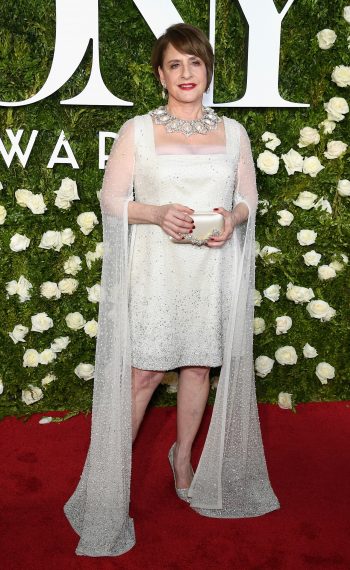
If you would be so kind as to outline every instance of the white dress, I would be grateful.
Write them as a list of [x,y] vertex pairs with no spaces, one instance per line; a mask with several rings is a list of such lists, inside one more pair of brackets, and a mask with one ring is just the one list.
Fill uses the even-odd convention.
[[[222,283],[231,271],[233,242],[226,242],[220,249],[172,242],[167,235],[159,226],[150,224],[135,224],[132,228],[132,255],[130,261],[130,303],[131,355],[133,367],[149,370],[168,370],[182,366],[218,366],[222,364],[223,352],[223,339],[232,297],[233,283]],[[197,135],[202,145],[171,144],[179,135],[162,133],[162,146],[155,145],[153,121],[149,114],[139,118],[139,127],[135,143],[137,148],[134,193],[135,200],[142,203],[157,205],[176,203],[190,207],[199,212],[213,211],[216,206],[232,211],[234,194],[234,183],[238,160],[239,138],[238,124],[225,118],[220,130],[226,131],[226,144],[213,146],[213,138],[222,138],[221,134]]]
[[[104,246],[96,348],[90,444],[79,482],[64,506],[65,515],[80,538],[75,552],[79,555],[96,556],[119,556],[133,547],[136,541],[134,523],[129,514],[132,455],[132,363],[166,368],[183,362],[194,364],[200,361],[206,364],[222,363],[209,429],[188,494],[190,507],[200,515],[218,518],[235,518],[260,516],[279,508],[279,502],[270,484],[262,441],[256,400],[253,351],[254,288],[255,282],[255,219],[258,200],[254,165],[249,138],[243,125],[228,118],[207,136],[195,135],[186,139],[175,133],[170,137],[160,125],[152,132],[150,115],[141,115],[129,120],[122,127],[112,149],[106,168],[101,195]],[[189,245],[169,243],[160,228],[144,224],[131,227],[128,222],[128,204],[135,198],[134,191],[138,198],[154,204],[178,200],[194,208],[229,207],[232,199],[234,210],[239,202],[244,202],[249,210],[248,218],[238,222],[229,241],[219,252]],[[149,361],[144,349],[152,339]],[[147,337],[147,344],[142,341],[142,331]],[[167,311],[171,311],[171,324],[167,319]],[[153,313],[146,309],[150,301]]]

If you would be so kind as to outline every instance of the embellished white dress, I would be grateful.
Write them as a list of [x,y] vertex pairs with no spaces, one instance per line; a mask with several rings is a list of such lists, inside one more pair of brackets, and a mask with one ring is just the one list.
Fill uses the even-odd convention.
[[[91,556],[118,556],[133,547],[136,540],[133,520],[129,516],[131,466],[132,460],[132,395],[131,366],[149,369],[168,369],[183,365],[222,365],[207,437],[188,494],[191,508],[201,515],[219,518],[235,518],[259,516],[279,508],[279,502],[270,484],[263,448],[256,400],[253,355],[253,330],[255,275],[255,218],[258,198],[255,177],[255,169],[248,135],[243,125],[233,119],[225,118],[210,134],[185,137],[180,133],[167,133],[162,125],[153,125],[150,114],[135,116],[124,124],[113,146],[106,168],[101,195],[104,246],[96,350],[90,445],[78,485],[64,506],[64,512],[80,538],[75,554]],[[160,227],[150,224],[128,225],[128,204],[133,199],[152,204],[179,203],[201,211],[223,206],[230,211],[243,201],[249,211],[248,217],[236,225],[229,241],[218,249],[172,243]]]

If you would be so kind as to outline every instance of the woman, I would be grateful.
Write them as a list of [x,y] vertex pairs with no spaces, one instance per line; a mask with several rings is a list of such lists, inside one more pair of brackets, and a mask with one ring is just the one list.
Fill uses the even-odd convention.
[[[104,246],[92,416],[91,443],[79,484],[63,510],[80,538],[76,553],[94,556],[120,555],[135,544],[133,520],[129,516],[130,478],[132,443],[136,436],[149,400],[168,369],[179,368],[177,439],[169,453],[177,494],[199,513],[206,516],[231,518],[257,516],[279,508],[279,503],[270,485],[263,451],[255,394],[252,341],[255,246],[255,215],[257,204],[255,172],[248,136],[243,126],[235,120],[217,116],[212,110],[203,108],[202,98],[212,79],[213,52],[206,36],[194,26],[175,24],[156,41],[152,57],[153,70],[168,94],[167,106],[129,120],[122,127],[112,149],[106,169],[101,195]],[[194,475],[191,464],[191,448],[207,402],[210,367],[222,365],[211,422],[198,466]],[[224,217],[224,228],[220,236],[213,235],[204,245],[180,243],[195,230],[192,216],[197,211],[216,211]]]

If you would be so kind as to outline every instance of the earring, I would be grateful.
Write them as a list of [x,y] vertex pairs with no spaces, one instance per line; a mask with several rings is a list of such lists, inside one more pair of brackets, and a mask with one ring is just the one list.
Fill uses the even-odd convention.
[[163,86],[162,93],[162,98],[165,99],[166,97],[165,88],[166,90],[166,84],[162,82],[162,88]]

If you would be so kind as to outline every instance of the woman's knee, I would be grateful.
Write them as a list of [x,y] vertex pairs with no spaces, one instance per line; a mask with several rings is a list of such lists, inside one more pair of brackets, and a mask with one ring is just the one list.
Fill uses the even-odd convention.
[[210,367],[206,367],[202,366],[200,367],[196,366],[190,367],[183,367],[182,370],[184,370],[187,378],[192,378],[197,381],[199,382],[203,382],[204,383],[208,381],[209,377]]
[[135,388],[138,389],[153,388],[157,387],[162,380],[165,373],[162,371],[143,370],[141,369],[133,368],[132,370]]

